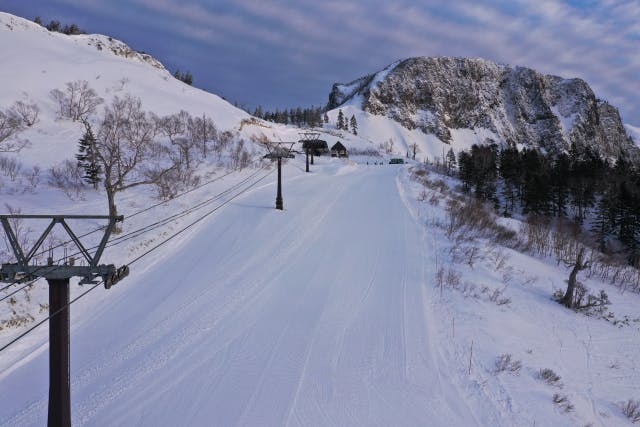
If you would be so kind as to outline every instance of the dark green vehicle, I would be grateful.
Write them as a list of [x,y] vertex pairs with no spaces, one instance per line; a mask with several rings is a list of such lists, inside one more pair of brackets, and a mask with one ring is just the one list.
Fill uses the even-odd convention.
[[390,158],[389,164],[404,164],[404,160],[401,158],[392,158],[391,160]]

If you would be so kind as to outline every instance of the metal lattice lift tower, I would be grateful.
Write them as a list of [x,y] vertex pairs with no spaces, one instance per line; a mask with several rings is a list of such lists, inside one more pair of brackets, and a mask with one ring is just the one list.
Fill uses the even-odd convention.
[[[282,158],[295,158],[291,151],[293,146],[296,142],[277,142],[275,146],[271,143],[267,145],[269,153],[263,157],[274,160],[277,160],[278,180],[277,187],[276,205],[276,209],[283,210],[283,204],[281,178],[281,162]],[[290,146],[288,148],[283,146],[283,144],[287,144]]]
[[[0,282],[16,284],[46,277],[49,285],[49,311],[50,315],[49,336],[50,345],[49,356],[49,372],[50,376],[48,422],[49,427],[71,427],[70,392],[70,327],[69,304],[69,281],[71,277],[83,277],[81,284],[86,283],[99,284],[101,279],[106,290],[128,275],[129,271],[128,265],[117,268],[113,265],[98,265],[108,240],[117,222],[121,222],[124,217],[73,215],[0,215],[0,221],[17,262],[4,264],[0,268]],[[32,260],[56,224],[60,224],[65,230],[88,265],[75,265],[75,257],[70,257],[61,265],[54,265],[53,257],[51,249],[46,265],[32,265]],[[66,222],[70,219],[89,219],[108,220],[102,239],[93,255],[85,248]],[[51,220],[48,226],[32,248],[25,253],[10,223],[10,219],[47,219]]]

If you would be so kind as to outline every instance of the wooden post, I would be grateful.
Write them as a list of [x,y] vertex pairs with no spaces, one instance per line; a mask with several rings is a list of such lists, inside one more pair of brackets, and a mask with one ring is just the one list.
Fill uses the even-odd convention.
[[70,392],[70,333],[69,298],[69,278],[64,279],[48,279],[49,287],[49,312],[51,316],[49,323],[49,340],[50,344],[49,355],[49,369],[50,377],[48,419],[48,427],[71,427]]

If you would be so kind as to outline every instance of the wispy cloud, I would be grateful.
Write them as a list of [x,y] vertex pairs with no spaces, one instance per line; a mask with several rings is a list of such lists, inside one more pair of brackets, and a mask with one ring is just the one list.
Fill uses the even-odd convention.
[[[626,121],[640,125],[640,3],[636,0],[455,0],[432,0],[428,2],[372,0],[365,1],[345,0],[235,0],[229,3],[218,0],[131,0],[83,2],[76,0],[56,0],[62,4],[71,2],[75,10],[82,7],[107,10],[117,32],[118,20],[112,9],[122,10],[123,15],[131,6],[143,12],[141,16],[149,30],[146,40],[136,40],[136,44],[153,53],[157,33],[172,39],[172,47],[192,69],[201,84],[208,74],[199,71],[215,68],[216,87],[221,87],[234,98],[253,104],[286,106],[324,102],[333,81],[346,81],[377,70],[398,59],[417,55],[483,57],[503,63],[532,67],[542,72],[583,79],[590,83],[597,95],[609,100],[620,108]],[[242,77],[246,76],[246,84],[238,84]],[[201,46],[200,54],[192,45]],[[36,5],[46,0],[33,0]]]

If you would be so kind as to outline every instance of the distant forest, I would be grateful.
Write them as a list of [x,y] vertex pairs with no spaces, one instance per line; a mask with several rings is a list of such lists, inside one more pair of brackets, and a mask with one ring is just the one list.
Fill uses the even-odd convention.
[[490,202],[506,216],[518,214],[539,216],[546,219],[563,218],[574,221],[584,229],[591,231],[600,249],[608,254],[625,253],[630,264],[640,267],[640,175],[637,165],[633,165],[621,158],[613,165],[588,148],[580,151],[573,146],[568,154],[551,157],[533,149],[518,150],[514,148],[500,148],[496,145],[482,146],[474,145],[469,152],[460,153],[458,157],[459,174],[465,191],[472,193],[480,199]]
[[304,108],[300,107],[281,110],[277,109],[273,112],[267,111],[263,111],[262,107],[258,106],[253,112],[247,111],[249,114],[262,119],[276,123],[296,125],[300,127],[304,126],[309,127],[321,127],[324,123],[328,123],[329,121],[325,108],[311,106],[313,107]]

